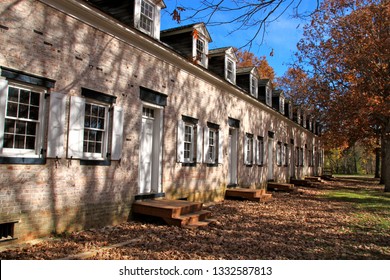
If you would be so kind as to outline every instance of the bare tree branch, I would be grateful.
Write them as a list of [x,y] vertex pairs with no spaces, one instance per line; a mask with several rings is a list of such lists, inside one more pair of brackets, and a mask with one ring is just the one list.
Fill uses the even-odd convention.
[[245,45],[239,48],[249,47],[249,49],[256,40],[261,45],[264,41],[267,27],[272,23],[278,20],[282,16],[290,12],[291,17],[303,19],[307,18],[318,10],[321,0],[316,0],[316,6],[314,10],[298,10],[308,1],[312,2],[312,0],[201,0],[198,8],[189,7],[185,5],[184,1],[177,0],[175,10],[177,14],[178,4],[182,4],[181,8],[190,14],[184,16],[182,15],[178,18],[182,21],[192,22],[199,21],[205,22],[208,26],[228,25],[233,27],[227,35],[244,30],[249,30],[248,41]]

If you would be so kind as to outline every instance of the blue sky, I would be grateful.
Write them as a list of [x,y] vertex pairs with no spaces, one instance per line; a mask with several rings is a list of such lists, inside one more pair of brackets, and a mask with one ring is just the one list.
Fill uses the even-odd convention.
[[[256,39],[250,50],[259,57],[266,56],[268,62],[274,69],[277,76],[282,76],[288,68],[293,59],[297,43],[302,36],[304,22],[291,17],[292,9],[291,9],[267,27],[263,43],[260,45],[261,38]],[[232,24],[215,26],[207,26],[209,32],[213,41],[208,48],[214,48],[230,46],[236,47],[240,47],[246,44],[251,37],[251,30],[243,30],[228,34],[236,27]],[[170,0],[164,0],[167,7],[162,13],[162,19],[161,28],[166,29],[201,21],[202,19],[191,21],[184,21],[180,24],[174,21],[169,14],[177,4],[183,6],[190,6],[196,8],[200,5],[200,1]],[[300,11],[315,9],[315,0],[304,0],[300,7]],[[227,19],[233,15],[225,13],[215,14],[215,20],[222,20]],[[185,10],[182,14],[183,19],[192,12]],[[273,50],[273,56],[269,55]]]

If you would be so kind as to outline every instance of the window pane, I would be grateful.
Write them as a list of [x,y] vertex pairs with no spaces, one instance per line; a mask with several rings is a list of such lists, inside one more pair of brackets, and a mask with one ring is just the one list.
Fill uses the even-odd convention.
[[91,113],[91,105],[90,104],[86,104],[85,107],[85,113],[86,115],[90,115]]
[[88,152],[90,153],[94,153],[95,151],[95,143],[93,142],[89,142],[88,145]]
[[26,132],[26,122],[22,122],[18,121],[16,123],[16,133],[19,134],[23,134],[23,136]]
[[12,117],[17,117],[17,113],[18,107],[17,103],[9,102],[7,104],[7,116]]
[[90,141],[95,141],[96,139],[96,131],[88,131],[88,138],[86,138]]
[[30,107],[30,114],[29,118],[33,120],[38,120],[39,118],[39,107],[31,106]]
[[26,139],[26,147],[24,148],[29,149],[34,149],[35,147],[35,137],[29,136],[27,136]]
[[102,129],[103,131],[104,127],[104,119],[100,118],[97,120],[97,127],[98,129]]
[[24,149],[24,141],[25,137],[20,135],[16,135],[15,138],[15,144],[14,148],[20,149]]
[[8,94],[8,101],[11,101],[18,102],[18,95],[19,91],[18,89],[13,87],[9,87]]
[[12,134],[5,134],[4,137],[4,142],[3,147],[6,148],[13,148],[14,143],[13,141],[14,139]]
[[24,105],[20,104],[19,106],[18,115],[19,118],[28,118],[28,111],[29,107],[28,105]]
[[15,129],[15,121],[13,120],[6,119],[5,122],[5,128],[4,132],[7,133],[14,133]]
[[102,144],[100,143],[96,143],[95,152],[96,153],[101,153],[102,151]]
[[99,112],[98,116],[101,118],[105,118],[105,108],[103,107],[99,107]]
[[98,126],[97,125],[98,121],[97,118],[93,117],[91,117],[90,120],[90,127],[93,128],[97,128]]
[[27,123],[27,135],[31,135],[35,136],[36,134],[36,126],[38,126],[34,123]]
[[31,92],[31,99],[30,104],[32,105],[39,106],[40,96],[40,94],[35,92]]
[[20,90],[20,101],[19,101],[20,103],[29,104],[30,102],[30,91],[24,90]]
[[84,127],[89,128],[91,124],[91,121],[89,116],[85,116]]
[[103,132],[98,132],[100,131],[96,132],[96,141],[101,142],[102,142],[103,136]]
[[91,116],[98,116],[98,112],[99,108],[96,106],[92,106],[91,111]]

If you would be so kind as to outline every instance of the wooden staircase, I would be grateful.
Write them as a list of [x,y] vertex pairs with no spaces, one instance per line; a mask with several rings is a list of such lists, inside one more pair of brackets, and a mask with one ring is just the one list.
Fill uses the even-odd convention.
[[272,194],[266,193],[266,189],[257,189],[239,188],[236,188],[232,189],[227,189],[225,192],[225,198],[237,198],[244,199],[252,201],[265,202],[272,200]]
[[291,192],[295,190],[295,188],[294,184],[288,183],[282,183],[272,182],[268,182],[267,187],[268,190],[274,191],[278,191]]
[[152,199],[147,200],[134,202],[132,206],[132,210],[134,214],[137,214],[162,218],[168,225],[190,228],[196,228],[202,226],[206,226],[214,220],[210,220],[211,212],[203,209],[203,203],[184,201],[185,200]]
[[295,185],[296,186],[309,187],[313,187],[313,185],[311,181],[303,179],[290,179],[290,183]]

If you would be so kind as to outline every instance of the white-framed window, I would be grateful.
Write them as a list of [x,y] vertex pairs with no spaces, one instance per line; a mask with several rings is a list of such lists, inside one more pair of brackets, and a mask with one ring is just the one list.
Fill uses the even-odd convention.
[[165,8],[165,4],[163,1],[155,0],[135,0],[131,1],[134,5],[134,14],[132,15],[134,22],[134,26],[142,32],[158,40],[160,39],[160,33],[161,19],[160,21],[161,13],[161,9]]
[[200,62],[201,64],[205,66],[206,55],[206,51],[205,42],[203,39],[199,38],[197,38],[196,41],[196,60]]
[[278,166],[281,166],[282,165],[283,157],[282,144],[281,142],[277,142],[276,151],[276,161]]
[[302,112],[300,108],[298,108],[297,111],[297,122],[300,126],[302,122]]
[[303,112],[302,117],[302,125],[305,129],[306,128],[307,122],[306,117],[307,117],[305,112],[304,114]]
[[258,98],[258,82],[257,78],[252,75],[251,74],[250,81],[250,94],[256,98]]
[[206,128],[205,126],[203,131],[204,137],[203,143],[204,147],[204,162],[210,164],[218,164],[222,163],[223,159],[223,134],[219,126],[215,124],[208,122]]
[[262,166],[264,163],[264,138],[260,136],[258,136],[257,142],[256,157],[256,161],[257,165]]
[[244,141],[244,164],[247,165],[251,165],[253,164],[254,154],[254,141],[253,134],[246,133],[245,136]]
[[106,152],[108,131],[107,128],[108,114],[109,108],[107,105],[92,103],[86,101],[85,104],[84,127],[83,148],[84,158],[92,158],[101,159],[105,157],[104,153]]
[[150,3],[150,2],[143,0],[141,0],[141,5],[140,24],[140,28],[144,30],[145,32],[149,34],[153,34],[154,22],[154,20],[155,6]]
[[231,59],[227,58],[226,59],[226,79],[230,82],[234,84],[235,84],[235,80],[236,74],[235,64]]
[[194,137],[194,127],[193,125],[185,124],[184,127],[184,162],[192,162],[194,157],[194,142],[195,144]]
[[178,121],[178,130],[177,153],[177,161],[183,163],[191,163],[202,162],[202,128],[197,124],[198,120],[190,117],[184,117],[183,115],[183,119]]
[[45,88],[14,82],[9,82],[6,80],[0,80],[0,155],[7,157],[31,157],[33,158],[42,157],[44,126],[44,100]]
[[266,104],[271,107],[272,107],[272,90],[270,86],[268,84],[266,87]]
[[282,147],[282,164],[284,164],[286,166],[290,165],[289,164],[289,157],[288,144],[285,143]]
[[68,146],[67,157],[72,159],[93,160],[119,160],[121,157],[123,139],[123,109],[113,105],[110,101],[109,103],[96,99],[84,97],[72,96],[70,100],[70,113],[68,137]]
[[284,115],[285,113],[285,98],[282,96],[280,96],[280,100],[279,109],[280,113]]

